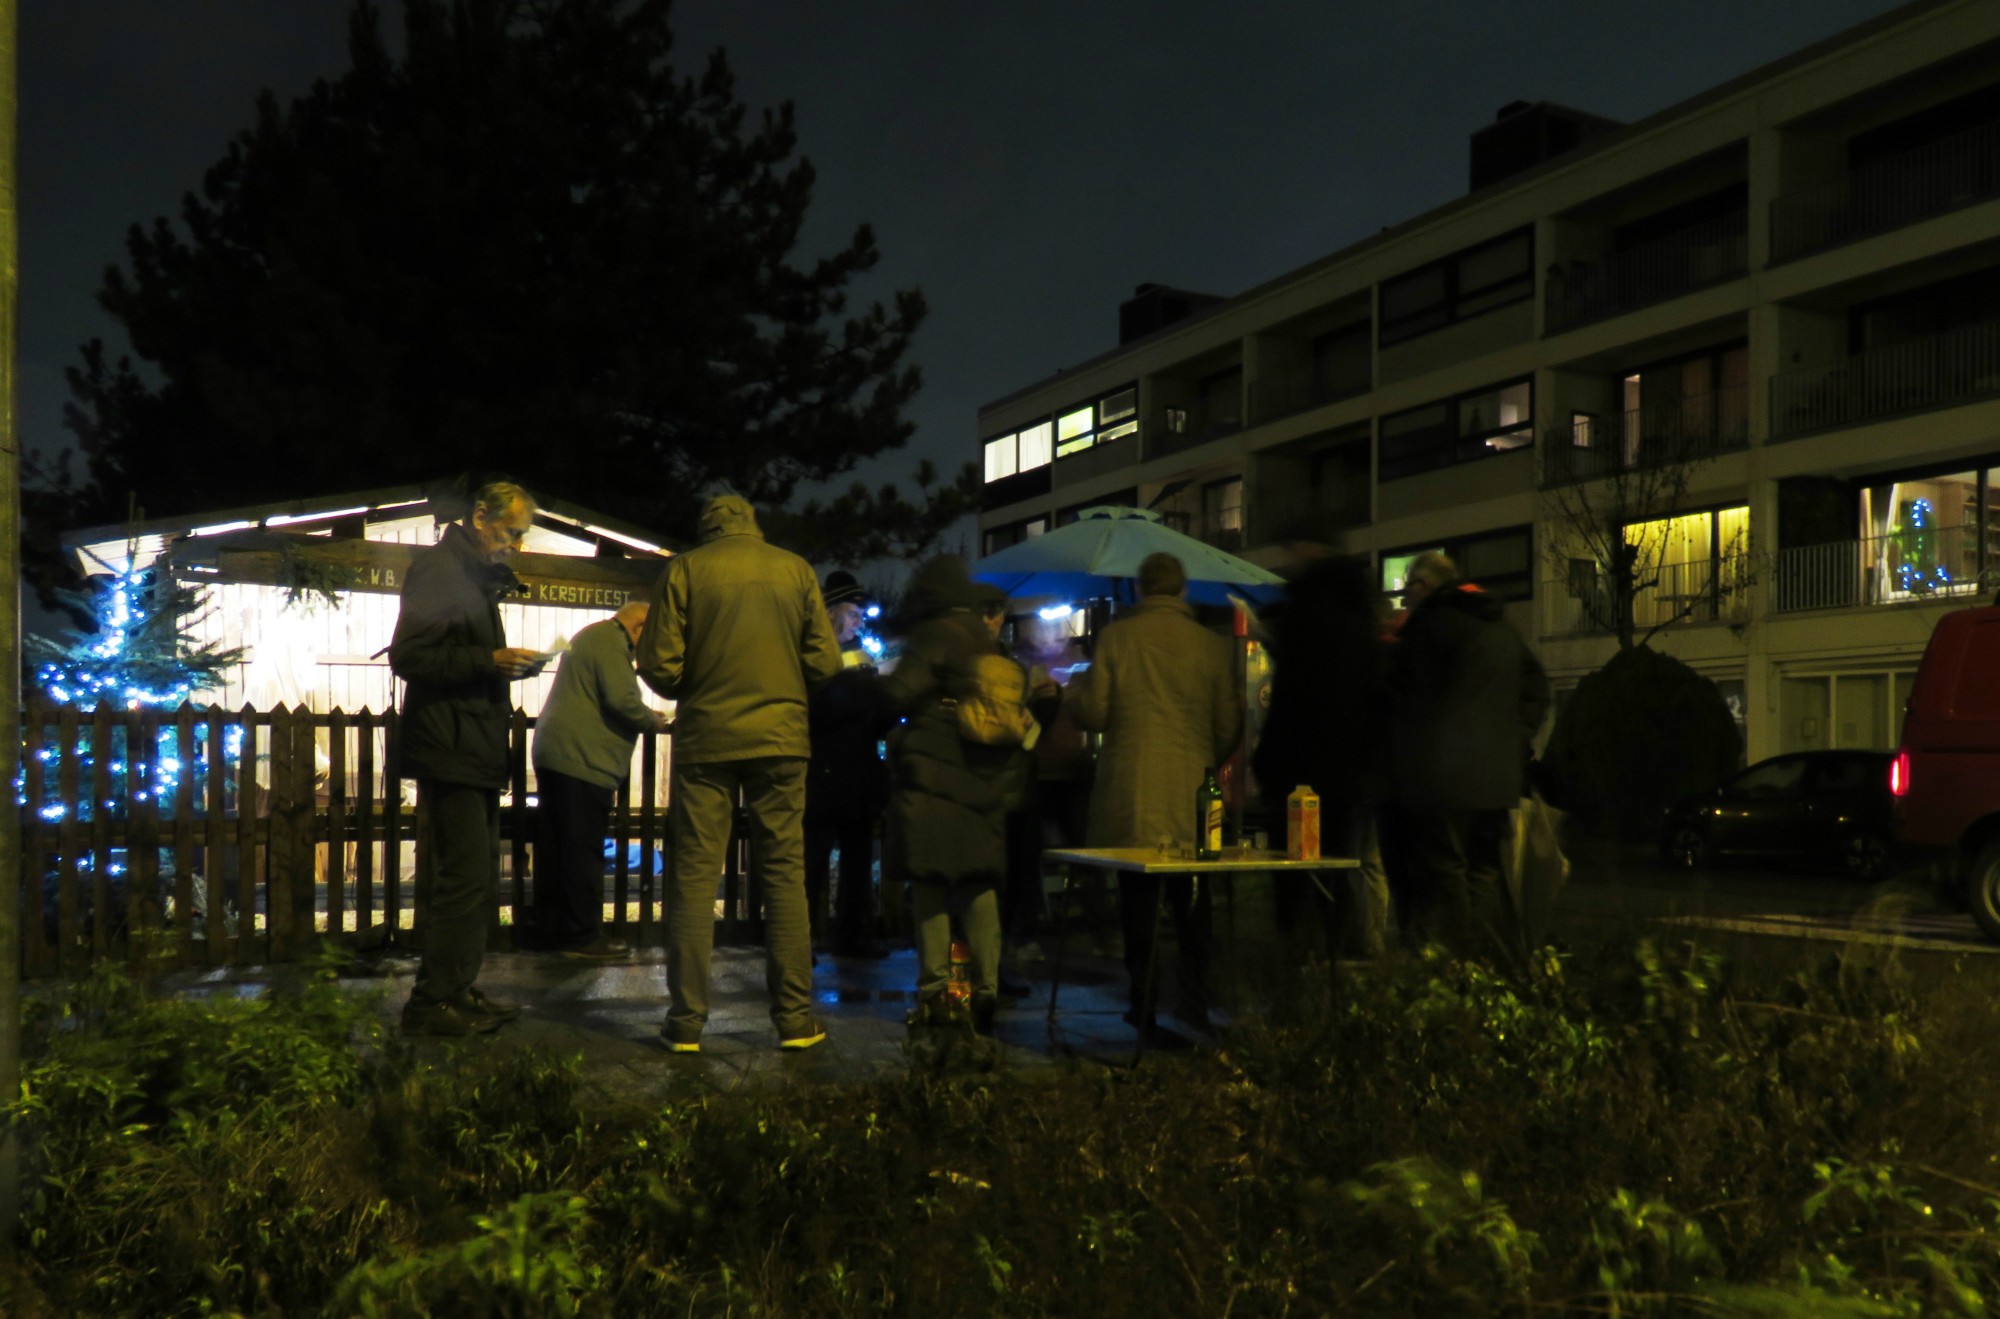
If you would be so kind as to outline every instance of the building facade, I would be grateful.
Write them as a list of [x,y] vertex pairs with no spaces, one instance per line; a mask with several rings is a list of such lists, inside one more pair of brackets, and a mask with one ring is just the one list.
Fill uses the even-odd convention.
[[1669,516],[1621,521],[1611,535],[1643,560],[1629,611],[1637,635],[1715,679],[1739,714],[1751,760],[1793,749],[1894,746],[1915,665],[1940,612],[1989,599],[2000,578],[2000,6],[1986,0],[1921,0],[1636,123],[1623,126],[1551,105],[1514,105],[1473,138],[1472,193],[1243,294],[1215,299],[1147,286],[1122,310],[1120,347],[980,409],[979,438],[986,477],[982,553],[1060,525],[1096,503],[1152,506],[1185,531],[1259,561],[1274,561],[1278,534],[1305,514],[1344,529],[1349,548],[1372,556],[1389,591],[1416,552],[1444,548],[1482,585],[1503,595],[1563,694],[1615,653],[1613,568],[1579,531],[1578,506],[1616,512],[1630,491],[1678,481]]

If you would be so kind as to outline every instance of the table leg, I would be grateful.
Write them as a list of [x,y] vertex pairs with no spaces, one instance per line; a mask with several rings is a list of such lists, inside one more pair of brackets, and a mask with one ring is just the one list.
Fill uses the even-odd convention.
[[1062,867],[1063,883],[1060,896],[1056,938],[1057,942],[1051,976],[1049,1002],[1046,1015],[1046,1025],[1050,1038],[1054,1036],[1056,1011],[1065,955],[1073,870],[1068,864]]
[[[1144,958],[1140,984],[1135,987],[1134,1015],[1138,1018],[1137,1037],[1132,1063],[1135,1067],[1144,1054],[1150,1027],[1156,1018],[1155,1007],[1156,984],[1158,967],[1159,923],[1163,905],[1165,877],[1153,879],[1146,954]],[[1199,883],[1198,876],[1192,882]]]

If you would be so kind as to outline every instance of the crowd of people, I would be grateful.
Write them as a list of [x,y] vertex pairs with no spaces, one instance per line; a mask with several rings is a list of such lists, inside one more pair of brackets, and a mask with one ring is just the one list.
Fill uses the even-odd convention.
[[[696,1054],[706,1024],[717,883],[741,806],[761,896],[770,1012],[781,1049],[808,1049],[826,1038],[810,997],[816,943],[839,957],[878,957],[875,835],[884,885],[907,885],[918,965],[913,1029],[962,1024],[989,1033],[1005,996],[1025,991],[1007,965],[1041,921],[1041,850],[1050,844],[1195,850],[1195,790],[1241,749],[1244,704],[1230,643],[1196,616],[1179,559],[1156,553],[1139,566],[1134,603],[1091,640],[1087,662],[1070,651],[1080,641],[1027,628],[1012,651],[1001,641],[1009,601],[950,554],[921,565],[886,627],[900,642],[895,662],[879,667],[861,640],[867,593],[844,571],[819,582],[804,559],[767,543],[746,500],[723,494],[702,509],[699,545],[670,559],[652,595],[579,632],[563,655],[533,743],[540,804],[534,897],[520,937],[557,956],[613,961],[632,951],[602,929],[603,846],[608,814],[639,735],[669,726],[642,698],[640,684],[674,703],[664,1046]],[[1284,540],[1291,562],[1285,601],[1262,621],[1277,666],[1253,774],[1278,811],[1291,788],[1309,784],[1322,797],[1325,850],[1362,859],[1351,881],[1322,892],[1278,883],[1279,927],[1302,959],[1323,931],[1325,956],[1381,956],[1392,940],[1507,956],[1521,948],[1521,922],[1500,867],[1503,844],[1549,695],[1543,671],[1493,598],[1436,553],[1413,563],[1397,613],[1374,587],[1368,565],[1306,528]],[[390,662],[406,685],[400,750],[429,828],[424,950],[402,1025],[407,1034],[458,1036],[491,1031],[520,1012],[477,987],[498,868],[498,800],[506,783],[510,682],[538,673],[549,656],[507,645],[498,605],[536,508],[525,489],[498,482],[476,491],[470,514],[415,559],[406,579]],[[1159,1035],[1157,929],[1163,905],[1175,924],[1174,1018],[1197,1031],[1209,1029],[1210,895],[1194,878],[1125,877],[1118,892],[1134,1029]],[[967,948],[969,993],[953,993],[953,944]]]

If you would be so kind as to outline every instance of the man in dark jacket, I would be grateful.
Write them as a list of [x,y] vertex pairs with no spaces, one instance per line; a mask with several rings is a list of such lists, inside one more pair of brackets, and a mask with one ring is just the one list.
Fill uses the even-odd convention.
[[610,618],[585,626],[572,637],[536,725],[533,742],[539,825],[536,854],[533,920],[535,942],[542,950],[585,960],[616,960],[630,955],[631,947],[602,933],[604,847],[609,816],[618,788],[628,781],[637,736],[666,729],[666,716],[643,703],[634,669],[633,650],[650,608],[643,600],[625,604]]
[[391,669],[407,684],[400,724],[401,773],[417,781],[419,806],[427,813],[429,877],[422,959],[401,1023],[406,1034],[461,1036],[492,1029],[519,1014],[518,1008],[488,997],[476,988],[498,874],[498,797],[508,778],[510,682],[538,673],[543,658],[534,651],[507,646],[497,602],[519,583],[507,565],[532,525],[535,503],[519,486],[496,481],[475,492],[472,512],[462,524],[451,524],[438,544],[416,554],[403,584],[399,614],[389,651]]
[[1460,579],[1450,558],[1432,553],[1413,563],[1408,579],[1411,607],[1393,650],[1391,747],[1396,794],[1394,823],[1384,837],[1400,927],[1411,944],[1442,941],[1455,952],[1517,953],[1520,935],[1499,864],[1508,816],[1522,795],[1531,743],[1549,706],[1549,684],[1540,662],[1504,618],[1501,601]]
[[803,874],[809,692],[841,671],[841,657],[812,569],[801,557],[766,543],[750,504],[738,495],[711,498],[700,516],[701,545],[671,559],[658,584],[638,650],[638,674],[657,694],[677,702],[669,813],[674,845],[667,975],[671,1004],[661,1034],[671,1052],[696,1053],[707,1017],[715,903],[738,791],[746,796],[751,846],[763,885],[768,989],[781,1049],[808,1049],[826,1038],[811,1010],[811,948]]
[[[1269,614],[1275,669],[1270,706],[1252,764],[1263,797],[1281,817],[1286,796],[1299,786],[1311,786],[1321,798],[1323,855],[1361,856],[1373,839],[1373,811],[1385,758],[1383,754],[1381,610],[1370,567],[1364,559],[1339,554],[1334,533],[1300,523],[1280,539],[1293,564],[1282,606]],[[1389,894],[1365,865],[1351,876],[1333,875],[1336,906],[1315,902],[1329,941],[1328,958],[1355,950],[1373,956],[1382,950]],[[1319,892],[1283,878],[1274,887],[1279,929],[1290,937],[1303,931],[1306,902]]]
[[821,593],[839,645],[844,670],[812,695],[810,710],[811,749],[805,815],[806,885],[815,938],[823,937],[833,852],[837,848],[840,860],[830,943],[835,956],[877,958],[886,952],[872,941],[874,918],[874,828],[888,801],[888,770],[877,747],[886,730],[873,693],[874,665],[859,639],[867,597],[851,573],[830,572]]

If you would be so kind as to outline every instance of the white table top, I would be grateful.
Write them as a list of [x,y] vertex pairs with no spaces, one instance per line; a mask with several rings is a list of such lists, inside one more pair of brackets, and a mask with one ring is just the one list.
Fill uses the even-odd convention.
[[1163,856],[1157,848],[1113,848],[1091,849],[1056,848],[1043,851],[1043,861],[1090,866],[1127,873],[1184,875],[1225,872],[1322,871],[1359,868],[1358,858],[1326,856],[1312,860],[1292,860],[1281,852],[1229,848],[1217,860],[1198,860],[1190,856]]

